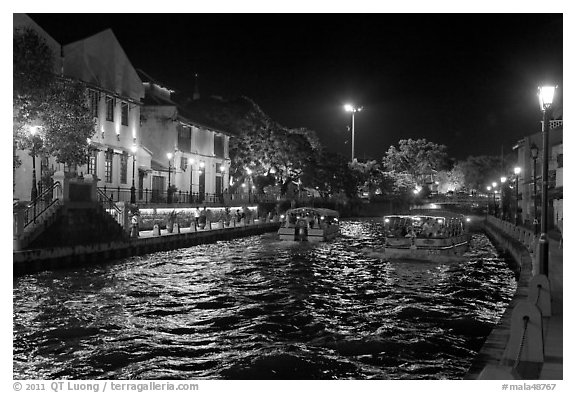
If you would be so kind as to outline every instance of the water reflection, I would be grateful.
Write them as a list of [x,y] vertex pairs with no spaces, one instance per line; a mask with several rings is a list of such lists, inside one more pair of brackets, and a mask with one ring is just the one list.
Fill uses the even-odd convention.
[[347,378],[421,379],[459,378],[464,375],[474,355],[508,303],[515,288],[514,276],[484,236],[474,236],[471,251],[462,262],[446,264],[419,262],[390,262],[367,256],[363,248],[382,246],[377,219],[342,222],[343,236],[333,242],[313,245],[277,241],[271,234],[133,258],[80,270],[49,272],[17,278],[14,283],[14,378],[56,379],[60,378],[161,379],[227,378],[238,379],[324,379]]

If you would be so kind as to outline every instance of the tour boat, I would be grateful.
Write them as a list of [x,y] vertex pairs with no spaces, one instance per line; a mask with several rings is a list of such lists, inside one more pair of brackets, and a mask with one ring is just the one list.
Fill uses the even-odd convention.
[[459,260],[468,249],[470,236],[465,229],[465,220],[462,215],[445,213],[445,215],[390,215],[384,217],[384,231],[385,235],[384,258],[393,260],[398,259],[421,260],[443,262]]
[[330,209],[307,207],[302,207],[287,210],[283,217],[284,222],[278,231],[280,240],[317,242],[328,241],[335,238],[340,232],[339,223],[339,212]]

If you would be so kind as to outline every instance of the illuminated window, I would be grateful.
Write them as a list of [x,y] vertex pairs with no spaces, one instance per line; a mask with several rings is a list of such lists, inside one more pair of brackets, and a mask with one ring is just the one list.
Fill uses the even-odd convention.
[[124,102],[122,102],[121,107],[121,124],[127,126],[128,124],[128,116],[129,108],[128,103]]
[[107,150],[105,156],[105,181],[108,183],[112,183],[112,171],[113,155],[113,151],[111,150]]
[[114,105],[115,101],[113,97],[107,96],[106,97],[106,120],[109,121],[114,121]]
[[92,151],[89,156],[88,158],[87,169],[87,173],[95,175],[97,175],[96,167],[97,165],[97,151]]

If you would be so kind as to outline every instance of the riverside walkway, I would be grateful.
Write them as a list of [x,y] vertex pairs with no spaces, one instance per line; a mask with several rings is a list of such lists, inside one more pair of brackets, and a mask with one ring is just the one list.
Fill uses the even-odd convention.
[[[538,239],[530,232],[531,240],[529,245],[523,244],[515,239],[514,234],[519,234],[518,228],[514,228],[499,220],[492,218],[491,224],[500,231],[505,231],[509,234],[501,233],[504,244],[510,241],[509,245],[520,248],[519,261],[521,272],[516,293],[497,326],[493,329],[472,365],[465,379],[488,379],[563,380],[563,251],[558,240],[550,237],[549,244],[549,269],[548,278],[550,285],[551,312],[549,316],[542,316],[542,324],[541,335],[543,350],[543,356],[541,361],[524,361],[524,356],[521,352],[528,352],[528,348],[538,348],[539,337],[534,338],[527,334],[523,339],[518,352],[513,345],[513,359],[506,359],[512,335],[518,335],[518,331],[513,332],[512,325],[513,310],[519,303],[526,302],[529,298],[530,282],[533,278],[534,273],[538,273],[538,260],[539,250]],[[506,251],[514,253],[510,248]]]

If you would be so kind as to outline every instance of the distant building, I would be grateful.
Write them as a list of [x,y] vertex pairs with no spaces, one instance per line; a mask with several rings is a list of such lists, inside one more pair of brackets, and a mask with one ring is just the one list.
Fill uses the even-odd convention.
[[[161,202],[165,197],[168,183],[176,188],[174,198],[178,201],[183,198],[189,198],[190,203],[218,202],[228,187],[230,162],[229,153],[229,144],[230,134],[215,127],[205,125],[194,120],[193,116],[172,99],[173,90],[154,80],[143,72],[139,71],[144,84],[146,94],[142,111],[142,145],[151,151],[152,157],[149,184],[154,200]],[[167,157],[171,153],[171,160]]]
[[[542,143],[542,132],[538,132],[520,140],[514,148],[518,155],[517,165],[522,169],[519,175],[519,207],[521,220],[527,224],[531,224],[535,217],[540,217],[541,211],[542,173],[543,148]],[[550,224],[557,225],[559,219],[563,219],[563,120],[551,120],[549,136],[548,179],[548,208]],[[538,153],[535,161],[532,156],[532,147]],[[536,193],[533,191],[536,183]]]

